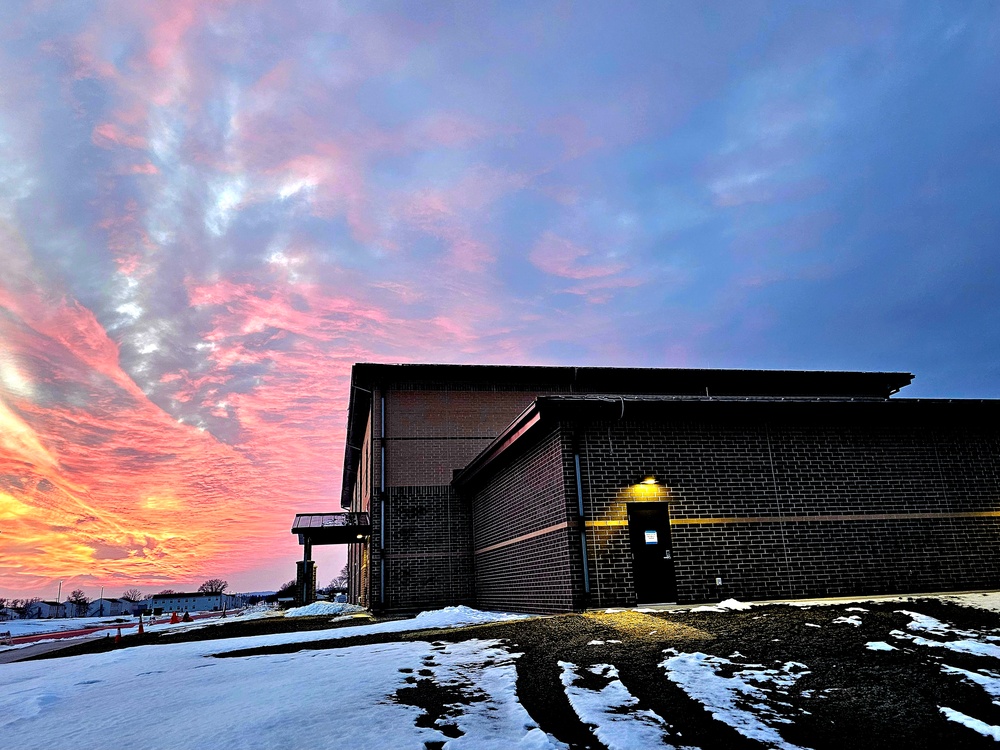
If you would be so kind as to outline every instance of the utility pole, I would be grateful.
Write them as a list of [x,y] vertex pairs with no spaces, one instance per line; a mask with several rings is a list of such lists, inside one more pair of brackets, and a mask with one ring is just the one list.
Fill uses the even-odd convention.
[[57,617],[60,611],[61,605],[61,588],[64,581],[60,580],[59,583],[56,603],[57,605]]
[[103,617],[103,600],[104,588],[102,585],[101,589],[100,600],[100,617]]

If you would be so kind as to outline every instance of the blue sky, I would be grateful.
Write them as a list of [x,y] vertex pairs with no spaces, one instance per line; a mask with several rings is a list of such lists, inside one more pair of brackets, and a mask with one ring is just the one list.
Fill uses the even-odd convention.
[[281,583],[297,550],[285,527],[292,512],[333,506],[339,481],[349,367],[358,360],[534,364],[901,370],[917,375],[908,396],[999,397],[997,297],[1000,175],[1000,6],[993,2],[905,3],[613,3],[6,2],[0,27],[0,511],[11,530],[0,553],[0,587],[29,593],[59,578],[180,586],[225,572],[243,589]]

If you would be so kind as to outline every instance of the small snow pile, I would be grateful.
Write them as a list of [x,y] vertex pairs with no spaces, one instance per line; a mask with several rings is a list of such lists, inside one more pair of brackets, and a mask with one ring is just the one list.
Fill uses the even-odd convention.
[[885,642],[879,641],[875,641],[866,643],[866,648],[870,650],[877,651],[888,651],[897,650],[895,647]]
[[[570,662],[559,661],[562,683],[572,708],[584,723],[590,725],[596,737],[610,750],[630,750],[636,748],[662,747],[672,738],[670,728],[662,718],[652,710],[640,710],[635,708],[639,702],[621,682],[616,668],[609,664],[597,664],[586,669],[592,676],[585,681],[580,679],[578,667]],[[585,686],[585,682],[603,684],[599,689]]]
[[237,612],[235,616],[243,620],[253,620],[280,617],[284,617],[284,612],[276,605],[263,602],[246,607]]
[[707,605],[693,608],[689,611],[698,612],[720,612],[736,610],[749,610],[753,605],[742,602],[735,599],[728,599],[714,605]]
[[778,696],[785,696],[798,679],[810,671],[807,666],[796,662],[786,662],[776,669],[768,669],[756,664],[742,665],[748,668],[734,670],[731,677],[725,677],[720,673],[740,666],[727,659],[698,652],[680,653],[673,649],[667,649],[664,653],[673,654],[659,665],[665,668],[668,677],[693,699],[703,704],[714,718],[732,727],[741,734],[769,746],[789,750],[800,750],[798,746],[785,742],[774,725],[793,723],[786,715],[792,707]]
[[325,601],[317,601],[305,606],[291,609],[285,611],[285,617],[320,616],[334,616],[364,612],[364,608],[353,604]]
[[911,622],[906,626],[909,630],[930,632],[936,635],[946,635],[950,632],[959,632],[942,622],[933,617],[916,612],[905,610],[896,610],[897,613],[904,614],[911,618]]
[[939,710],[949,720],[964,725],[986,737],[991,738],[996,741],[1000,741],[1000,727],[992,725],[945,706],[939,706]]
[[525,619],[530,615],[480,611],[466,606],[452,606],[437,610],[425,611],[418,614],[412,621],[413,627],[408,629],[416,629],[450,627],[459,627],[468,625],[497,622],[508,620]]
[[850,624],[856,627],[862,625],[861,619],[855,615],[835,618],[832,623],[836,624],[840,623],[845,624]]

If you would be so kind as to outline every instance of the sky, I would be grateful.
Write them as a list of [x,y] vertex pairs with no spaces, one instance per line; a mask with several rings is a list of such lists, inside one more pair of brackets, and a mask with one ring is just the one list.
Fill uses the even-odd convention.
[[[295,512],[338,510],[350,366],[356,361],[895,370],[917,375],[904,396],[1000,398],[1000,252],[1000,6],[994,2],[475,2],[173,2],[6,0],[0,6],[0,596],[53,596],[61,589],[187,589],[216,576],[242,591],[275,588],[292,577],[301,551],[289,530]],[[327,547],[318,558],[320,584],[340,571],[345,550]]]

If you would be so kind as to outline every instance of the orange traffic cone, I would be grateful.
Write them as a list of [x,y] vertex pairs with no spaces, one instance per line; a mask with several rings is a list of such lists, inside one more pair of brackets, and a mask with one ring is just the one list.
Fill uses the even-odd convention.
[[117,630],[117,632],[114,640],[115,644],[119,644],[121,640],[121,630],[120,626]]
[[176,611],[175,610],[172,614],[170,621],[170,624],[177,624],[180,622],[180,618],[178,616]]

